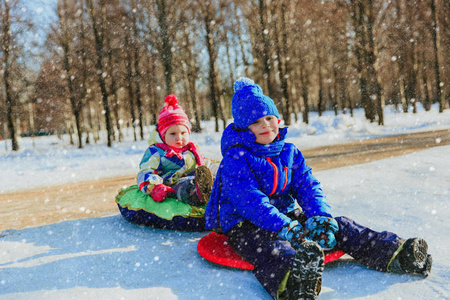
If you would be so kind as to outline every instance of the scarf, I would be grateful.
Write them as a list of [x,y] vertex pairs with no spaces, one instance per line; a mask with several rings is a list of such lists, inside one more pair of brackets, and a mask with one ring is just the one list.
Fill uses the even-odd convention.
[[197,163],[197,165],[203,165],[203,159],[198,148],[194,143],[190,142],[187,145],[182,148],[178,148],[172,147],[164,143],[157,143],[153,145],[167,152],[166,153],[165,156],[168,157],[176,156],[180,159],[182,159],[182,153],[186,151],[190,151],[193,153]]

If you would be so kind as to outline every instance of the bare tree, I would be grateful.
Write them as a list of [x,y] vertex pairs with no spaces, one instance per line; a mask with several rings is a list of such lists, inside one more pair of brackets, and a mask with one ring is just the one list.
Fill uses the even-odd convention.
[[111,147],[114,134],[111,117],[110,107],[108,101],[108,93],[106,85],[105,75],[107,74],[104,65],[104,48],[106,29],[106,6],[104,0],[98,0],[98,4],[93,0],[87,0],[88,13],[90,17],[95,41],[95,48],[96,56],[95,63],[97,70],[97,79],[100,87],[103,105],[107,135],[107,143],[108,147]]
[[260,32],[262,41],[263,49],[262,53],[264,69],[264,76],[267,82],[267,88],[269,97],[273,98],[274,96],[273,88],[272,83],[272,72],[271,63],[270,56],[271,58],[270,51],[271,53],[270,46],[271,44],[269,32],[269,27],[266,20],[267,18],[268,9],[266,4],[266,0],[259,0],[259,4],[258,6],[259,12]]
[[432,14],[431,14],[433,22],[432,33],[432,38],[434,54],[434,68],[436,80],[436,84],[437,96],[439,103],[439,112],[443,112],[445,105],[445,100],[443,96],[442,91],[440,75],[440,69],[439,58],[440,48],[438,32],[437,13],[435,0],[431,0],[430,4],[431,8]]
[[3,54],[3,79],[5,94],[5,100],[6,110],[8,129],[13,151],[19,151],[19,146],[17,136],[14,113],[15,101],[12,92],[12,80],[11,76],[13,55],[12,50],[13,52],[12,44],[11,13],[10,4],[8,0],[3,0],[0,7],[1,9],[1,18],[3,30],[2,31],[1,48],[0,48]]
[[223,123],[223,127],[226,128],[226,121],[224,117],[223,110],[220,99],[221,89],[219,85],[219,81],[218,72],[216,65],[217,57],[216,43],[214,39],[215,34],[214,29],[215,20],[212,19],[212,16],[214,16],[215,8],[211,2],[207,2],[201,5],[201,17],[203,20],[205,28],[205,38],[206,46],[209,56],[209,76],[210,94],[213,112],[215,119],[215,131],[218,132],[219,130],[219,113]]
[[190,110],[193,115],[194,121],[192,125],[192,132],[201,132],[200,119],[200,112],[196,81],[198,78],[198,66],[197,55],[195,52],[195,42],[198,36],[194,27],[190,23],[188,18],[192,18],[196,11],[189,10],[185,10],[181,13],[180,20],[180,25],[181,29],[180,31],[181,51],[180,55],[182,59],[183,81],[187,99],[189,103]]
[[[125,61],[127,72],[127,80],[128,102],[128,107],[130,111],[131,118],[133,131],[134,140],[137,140],[136,130],[136,126],[137,122],[135,114],[135,95],[133,85],[134,85],[133,76],[133,59],[131,51],[126,51],[126,61]],[[130,44],[129,40],[130,38],[129,36],[130,32],[128,31],[125,35],[125,44],[124,44],[126,49],[130,49]]]
[[247,78],[249,75],[249,67],[250,63],[249,63],[247,58],[246,53],[244,42],[242,36],[243,36],[242,31],[242,16],[238,14],[238,6],[236,2],[236,0],[233,6],[234,6],[234,12],[235,18],[233,19],[237,21],[236,28],[237,30],[236,35],[238,39],[239,43],[239,47],[241,55],[242,62],[244,66],[244,73]]
[[[370,110],[374,110],[372,103],[376,101],[375,108],[376,106],[376,113],[378,117],[378,125],[384,125],[384,119],[383,106],[381,86],[378,80],[378,76],[376,66],[376,51],[374,37],[373,33],[375,20],[374,19],[374,13],[373,0],[368,0],[366,5],[367,25],[367,37],[368,41],[367,56],[367,64],[368,78],[370,83],[368,91],[369,91],[369,96],[371,100],[369,108]],[[368,114],[372,117],[372,111]],[[371,121],[373,120],[369,118]]]
[[117,76],[118,71],[117,68],[119,57],[118,58],[119,52],[112,48],[111,41],[109,34],[106,38],[106,41],[108,52],[107,52],[109,72],[111,80],[110,85],[111,96],[113,97],[113,103],[112,108],[114,116],[116,126],[118,133],[118,141],[121,142],[124,137],[121,128],[121,119],[119,115],[119,111],[120,109],[119,105],[118,84],[117,80],[118,74]]
[[144,132],[143,125],[144,127],[143,115],[143,111],[141,85],[140,55],[139,44],[140,38],[140,34],[138,28],[136,13],[137,11],[137,6],[134,0],[131,3],[131,23],[133,36],[132,43],[133,60],[134,66],[134,71],[132,79],[133,79],[134,83],[136,99],[136,103],[138,111],[140,134],[141,140],[145,139],[144,138]]
[[[287,6],[286,0],[283,0],[279,5],[277,14],[275,12],[276,19],[274,23],[276,50],[278,62],[278,74],[281,85],[283,100],[284,107],[283,111],[284,113],[283,118],[286,125],[291,125],[291,119],[290,117],[291,113],[291,103],[290,99],[288,83],[288,79],[290,71],[289,61],[288,46],[288,31],[286,22]],[[278,23],[282,24],[280,30],[278,30]]]
[[78,148],[83,148],[82,137],[81,122],[82,98],[78,98],[75,93],[75,89],[73,81],[75,74],[72,74],[72,44],[75,39],[73,33],[74,35],[73,24],[68,24],[72,21],[66,16],[74,15],[73,12],[68,12],[69,8],[65,0],[59,0],[57,6],[57,12],[59,19],[61,34],[59,40],[59,42],[64,52],[63,55],[63,67],[66,73],[65,77],[66,79],[69,97],[73,114],[75,119],[75,123],[78,139]]
[[[374,19],[373,12],[373,4],[372,0],[351,0],[352,12],[352,22],[355,32],[355,51],[358,62],[357,71],[358,69],[360,83],[361,101],[365,111],[366,118],[372,122],[376,120],[376,101],[380,102],[381,96],[381,87],[378,81],[377,72],[375,66],[376,59],[373,32]],[[379,118],[379,122],[382,122],[382,118]]]
[[169,25],[167,24],[171,21],[168,20],[169,16],[168,16],[166,4],[166,0],[156,0],[157,10],[157,14],[158,24],[160,28],[160,37],[161,41],[158,44],[159,51],[161,59],[165,72],[166,90],[166,94],[172,94],[172,75],[173,71],[172,60],[172,49],[173,43],[170,39]]

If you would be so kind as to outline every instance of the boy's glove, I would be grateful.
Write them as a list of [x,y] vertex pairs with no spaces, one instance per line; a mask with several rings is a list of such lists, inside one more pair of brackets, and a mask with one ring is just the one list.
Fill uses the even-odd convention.
[[153,188],[150,194],[152,198],[155,202],[162,202],[167,198],[168,194],[169,193],[173,193],[176,191],[171,187],[167,186],[163,184],[156,184]]
[[313,216],[306,221],[306,228],[308,232],[307,239],[317,242],[321,247],[327,250],[333,248],[336,244],[335,234],[339,229],[338,225],[335,219],[329,217],[323,216]]
[[282,239],[290,242],[293,248],[298,249],[301,243],[305,241],[305,234],[304,229],[301,224],[297,221],[295,220],[296,221],[292,221],[287,225],[283,226],[279,232],[278,231],[278,236]]

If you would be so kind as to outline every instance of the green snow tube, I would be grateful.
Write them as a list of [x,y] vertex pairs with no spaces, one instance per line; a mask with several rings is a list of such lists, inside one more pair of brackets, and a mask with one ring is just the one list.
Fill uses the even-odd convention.
[[120,189],[116,196],[115,200],[118,205],[120,212],[125,219],[135,224],[152,227],[165,229],[189,231],[205,231],[205,207],[200,207],[192,206],[172,198],[168,198],[163,202],[155,202],[151,196],[143,194],[135,184],[125,189]]

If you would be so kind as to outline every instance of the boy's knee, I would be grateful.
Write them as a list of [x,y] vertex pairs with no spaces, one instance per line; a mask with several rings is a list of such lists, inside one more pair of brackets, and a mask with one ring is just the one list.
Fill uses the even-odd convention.
[[352,224],[357,225],[357,224],[354,220],[349,218],[345,216],[339,216],[334,218],[338,224],[340,230],[344,227],[345,227]]

